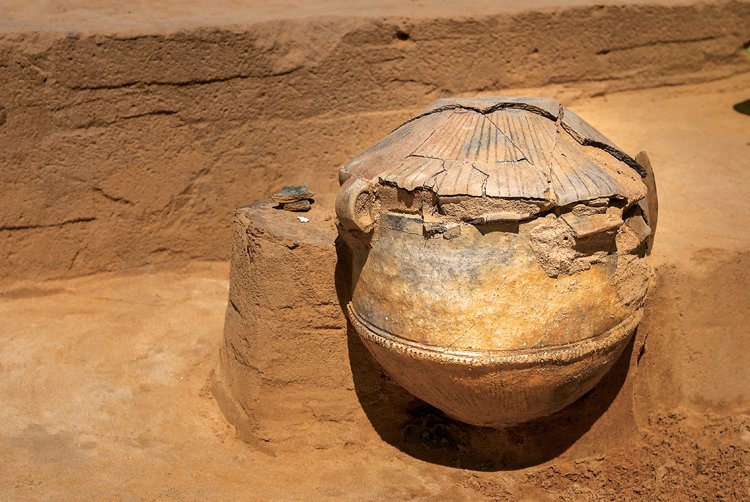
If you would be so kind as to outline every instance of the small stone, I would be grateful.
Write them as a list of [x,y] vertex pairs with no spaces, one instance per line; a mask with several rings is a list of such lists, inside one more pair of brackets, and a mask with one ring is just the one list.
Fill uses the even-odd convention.
[[315,194],[311,192],[307,186],[301,185],[297,186],[285,186],[278,192],[272,195],[271,197],[274,202],[281,203],[291,203],[313,198]]
[[567,213],[560,216],[563,221],[568,224],[576,238],[583,238],[598,233],[604,232],[618,228],[623,222],[619,216],[612,214],[595,214],[588,216],[579,216],[573,213]]
[[311,210],[311,203],[307,198],[302,200],[283,204],[283,209],[287,211],[298,212],[303,212]]
[[667,468],[663,465],[658,468],[657,468],[655,472],[655,476],[657,480],[662,480],[667,474]]

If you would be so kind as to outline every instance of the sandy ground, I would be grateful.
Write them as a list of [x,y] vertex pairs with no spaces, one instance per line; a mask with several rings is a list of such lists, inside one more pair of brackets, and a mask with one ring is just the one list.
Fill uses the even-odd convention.
[[[649,405],[639,412],[640,431],[634,440],[578,459],[563,455],[544,464],[514,471],[481,472],[438,465],[415,458],[382,441],[370,426],[362,426],[354,440],[322,449],[296,447],[268,456],[235,439],[208,391],[207,382],[215,361],[226,305],[228,268],[224,263],[196,263],[182,270],[143,269],[131,275],[98,275],[63,281],[19,282],[0,291],[0,499],[276,499],[303,500],[326,498],[361,500],[450,498],[458,500],[497,499],[561,500],[626,499],[641,495],[649,499],[688,500],[695,498],[734,500],[750,497],[750,374],[748,322],[750,318],[750,214],[745,189],[750,181],[750,118],[731,109],[734,104],[749,98],[749,76],[706,84],[613,94],[577,103],[571,107],[629,151],[648,150],[657,175],[661,208],[653,259],[662,286],[654,296],[650,322],[662,328],[653,331],[642,363],[646,383],[638,395]],[[653,359],[654,353],[670,354],[668,358]]]

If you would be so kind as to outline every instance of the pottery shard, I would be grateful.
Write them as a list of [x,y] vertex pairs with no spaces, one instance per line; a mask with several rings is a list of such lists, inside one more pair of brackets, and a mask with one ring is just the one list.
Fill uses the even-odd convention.
[[643,217],[639,216],[633,216],[626,221],[627,226],[632,229],[638,238],[641,242],[648,238],[651,235],[652,231],[651,227],[647,224]]
[[581,216],[571,213],[567,213],[560,217],[571,229],[575,238],[581,238],[615,229],[619,227],[623,222],[620,217],[612,214],[598,214]]
[[582,145],[592,145],[603,149],[638,172],[642,177],[646,175],[644,168],[634,159],[621,150],[608,138],[585,121],[579,116],[573,112],[563,108],[561,122],[562,127]]
[[288,211],[299,212],[309,211],[311,208],[311,203],[307,198],[302,200],[283,204],[283,209]]
[[561,104],[557,101],[549,98],[527,97],[475,97],[471,98],[446,98],[438,100],[418,116],[434,113],[436,111],[454,108],[468,108],[475,109],[480,112],[486,114],[503,109],[518,109],[530,111],[534,113],[542,115],[554,120],[558,117]]
[[307,186],[301,185],[297,186],[286,186],[276,193],[271,196],[272,200],[277,203],[292,203],[311,199],[314,195]]

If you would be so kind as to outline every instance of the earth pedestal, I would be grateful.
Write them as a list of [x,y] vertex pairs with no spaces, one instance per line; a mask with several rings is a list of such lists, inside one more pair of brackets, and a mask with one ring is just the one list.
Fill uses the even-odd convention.
[[360,410],[349,369],[346,320],[338,303],[334,279],[337,260],[335,246],[336,232],[330,205],[317,201],[308,212],[291,212],[278,209],[275,203],[266,201],[237,209],[234,216],[230,287],[223,342],[220,349],[220,363],[213,385],[214,394],[228,419],[235,425],[239,437],[262,448],[292,438],[317,445],[336,428],[322,425],[350,422]]

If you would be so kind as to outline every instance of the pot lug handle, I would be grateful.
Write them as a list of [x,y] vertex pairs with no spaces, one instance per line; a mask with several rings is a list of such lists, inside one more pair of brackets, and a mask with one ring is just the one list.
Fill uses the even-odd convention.
[[656,183],[652,166],[649,158],[645,151],[641,151],[635,158],[636,162],[644,169],[646,175],[642,180],[647,188],[647,194],[645,200],[645,204],[641,205],[647,223],[651,229],[651,233],[648,238],[647,249],[647,253],[650,254],[652,248],[658,220],[658,200]]
[[375,193],[375,184],[361,177],[355,175],[350,177],[343,183],[338,192],[335,204],[335,209],[339,223],[345,230],[358,230],[366,233],[371,230],[375,222],[375,213],[374,209]]

